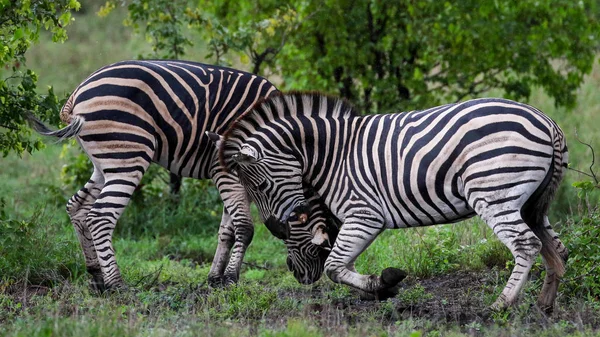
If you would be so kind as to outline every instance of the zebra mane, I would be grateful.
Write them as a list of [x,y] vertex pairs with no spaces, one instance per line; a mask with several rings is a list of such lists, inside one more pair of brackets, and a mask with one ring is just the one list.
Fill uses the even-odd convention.
[[219,150],[219,160],[222,167],[227,171],[233,168],[233,163],[228,158],[239,150],[244,140],[242,137],[247,137],[249,133],[248,131],[253,130],[272,121],[292,116],[302,116],[326,118],[345,118],[359,115],[356,109],[350,102],[345,99],[313,91],[290,91],[288,92],[278,92],[271,95],[267,98],[259,99],[253,106],[253,107],[241,115],[232,123],[223,135],[223,140]]

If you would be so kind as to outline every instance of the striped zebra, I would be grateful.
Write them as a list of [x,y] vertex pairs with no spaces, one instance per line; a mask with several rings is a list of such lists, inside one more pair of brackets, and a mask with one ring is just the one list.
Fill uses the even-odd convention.
[[560,279],[564,273],[568,252],[551,227],[547,217],[549,205],[566,170],[568,155],[564,135],[555,122],[534,107],[504,99],[478,99],[413,112],[381,115],[359,116],[351,105],[342,100],[313,93],[290,93],[272,96],[236,121],[220,139],[220,158],[223,166],[238,173],[240,180],[264,217],[280,218],[280,226],[285,227],[287,218],[306,202],[301,187],[303,183],[311,185],[335,217],[343,222],[325,266],[325,272],[334,282],[346,284],[381,298],[396,295],[398,284],[406,275],[397,268],[387,268],[379,275],[360,275],[354,268],[354,261],[384,229],[411,227],[450,223],[479,215],[514,255],[515,266],[505,288],[491,308],[502,309],[514,303],[537,256],[540,251],[547,271],[538,303],[543,309],[552,310]]
[[[60,119],[69,126],[52,132],[33,116],[29,116],[32,126],[41,134],[62,138],[75,137],[95,167],[90,180],[68,201],[67,211],[75,228],[84,253],[87,270],[92,276],[92,287],[101,292],[124,285],[115,257],[112,236],[116,223],[152,161],[180,176],[213,180],[224,203],[224,207],[218,235],[218,245],[208,278],[211,285],[230,284],[237,282],[244,253],[253,236],[253,227],[247,195],[235,176],[220,169],[216,150],[204,131],[224,132],[233,120],[249,109],[257,100],[277,92],[275,86],[263,78],[237,70],[191,62],[150,60],[146,61],[126,61],[113,64],[97,70],[76,88],[61,111]],[[319,223],[322,219],[311,218],[309,223]]]

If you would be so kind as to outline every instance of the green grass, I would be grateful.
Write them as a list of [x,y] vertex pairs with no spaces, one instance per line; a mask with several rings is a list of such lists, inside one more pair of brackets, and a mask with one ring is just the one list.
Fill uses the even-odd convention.
[[[217,193],[209,184],[185,179],[181,198],[176,202],[167,202],[167,186],[158,179],[146,185],[143,200],[138,194],[119,222],[115,235],[117,258],[129,291],[101,296],[90,293],[82,254],[73,229],[64,210],[65,200],[79,189],[62,176],[62,168],[78,150],[50,144],[45,150],[20,158],[12,154],[0,161],[0,336],[247,336],[473,336],[535,335],[540,336],[600,336],[600,294],[582,286],[594,277],[595,256],[592,252],[594,222],[585,215],[571,183],[583,178],[570,170],[552,209],[551,219],[573,253],[564,285],[560,290],[557,312],[551,317],[544,317],[533,304],[542,284],[543,268],[538,260],[518,306],[484,320],[478,314],[493,301],[505,285],[512,263],[512,257],[480,219],[472,219],[458,224],[384,232],[357,261],[357,269],[364,273],[378,273],[387,266],[400,267],[411,274],[397,298],[382,302],[361,302],[358,293],[344,286],[334,284],[324,276],[313,286],[301,286],[286,269],[284,245],[257,222],[255,236],[246,256],[239,285],[228,289],[209,289],[205,283],[216,244],[221,208]],[[82,1],[85,12],[77,14],[66,44],[41,43],[27,53],[29,64],[40,76],[40,88],[53,84],[58,94],[69,92],[94,70],[108,63],[133,58],[151,51],[143,38],[120,26],[126,12],[120,7],[105,19],[93,14],[104,1]],[[530,101],[557,121],[567,136],[572,167],[584,169],[590,164],[590,150],[576,141],[574,130],[600,152],[597,121],[600,116],[600,67],[598,63],[579,91],[577,108],[569,111],[559,108],[543,92],[535,91]],[[188,59],[207,62],[200,44],[190,51]],[[586,228],[580,224],[592,221]],[[590,243],[580,239],[589,236]]]

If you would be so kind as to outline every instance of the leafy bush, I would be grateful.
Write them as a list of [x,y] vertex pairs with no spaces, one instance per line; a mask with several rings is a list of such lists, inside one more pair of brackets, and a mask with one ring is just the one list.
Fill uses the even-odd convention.
[[565,282],[567,291],[573,295],[586,297],[600,301],[600,280],[597,275],[600,268],[600,214],[597,202],[593,202],[589,200],[598,200],[598,192],[600,192],[600,182],[597,175],[594,171],[595,156],[593,147],[579,139],[576,134],[577,140],[582,144],[588,147],[591,152],[591,163],[588,173],[575,169],[573,170],[587,177],[592,180],[575,181],[572,185],[576,188],[579,201],[576,214],[569,218],[564,239],[569,250],[569,257]]
[[595,212],[589,216],[585,216],[579,221],[572,220],[567,224],[564,240],[569,250],[569,257],[565,279],[565,287],[567,292],[578,297],[586,297],[600,300],[600,279],[598,276],[600,272],[600,212]]
[[78,241],[74,238],[72,226],[59,226],[54,222],[45,220],[44,210],[39,210],[27,220],[19,220],[10,218],[4,210],[4,202],[0,201],[0,257],[0,283],[4,286],[9,286],[16,282],[23,282],[33,284],[45,284],[59,282],[69,277],[75,278],[84,272]]
[[25,66],[25,52],[38,41],[43,30],[50,31],[53,42],[64,42],[67,36],[65,27],[71,23],[72,13],[80,8],[79,2],[75,0],[56,0],[18,1],[0,1],[0,152],[6,157],[9,152],[15,152],[20,155],[25,151],[30,152],[41,149],[43,145],[39,140],[29,138],[30,133],[23,116],[23,112],[34,112],[53,123],[57,122],[58,112],[62,103],[50,87],[45,95],[39,95],[37,85],[37,75]]

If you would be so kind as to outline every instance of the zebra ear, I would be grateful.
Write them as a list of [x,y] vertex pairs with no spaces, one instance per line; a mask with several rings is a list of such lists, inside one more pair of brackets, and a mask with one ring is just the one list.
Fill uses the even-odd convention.
[[204,132],[215,145],[218,149],[221,146],[223,139],[224,138],[216,133],[209,131]]

